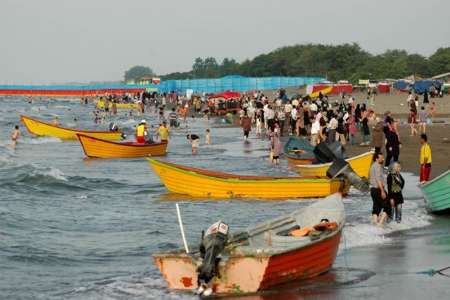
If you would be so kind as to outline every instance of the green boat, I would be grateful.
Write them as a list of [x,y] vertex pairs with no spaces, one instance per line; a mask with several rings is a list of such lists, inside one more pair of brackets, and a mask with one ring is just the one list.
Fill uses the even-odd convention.
[[425,199],[428,209],[433,212],[437,212],[450,211],[450,169],[439,176],[432,180],[424,184],[420,184],[419,187],[421,189]]
[[306,138],[300,137],[295,137],[291,136],[288,140],[284,146],[284,153],[287,159],[293,163],[302,164],[310,164],[316,160],[314,153],[314,146],[311,145]]

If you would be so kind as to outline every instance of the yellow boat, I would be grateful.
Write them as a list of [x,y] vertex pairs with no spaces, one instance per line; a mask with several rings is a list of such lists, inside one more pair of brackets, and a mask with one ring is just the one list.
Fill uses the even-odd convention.
[[22,123],[26,126],[27,130],[32,134],[39,136],[49,136],[58,138],[66,140],[77,140],[77,134],[79,133],[90,136],[107,140],[118,140],[122,138],[122,132],[99,131],[77,130],[79,129],[66,128],[58,126],[22,115],[21,118]]
[[[117,110],[118,109],[138,109],[139,107],[140,106],[136,103],[116,103]],[[97,101],[96,106],[97,109],[104,109],[105,105],[105,102],[103,101]],[[110,104],[109,108],[112,109],[112,102],[110,102]]]
[[279,177],[259,176],[237,175],[211,171],[184,166],[152,159],[149,159],[149,163],[169,191],[175,193],[189,195],[193,197],[204,198],[252,198],[267,199],[300,198],[325,197],[346,188],[343,181],[339,179],[330,179],[323,177]]
[[[368,178],[369,174],[370,167],[373,159],[374,151],[370,151],[357,156],[346,159],[346,160],[358,176]],[[295,170],[302,176],[325,176],[328,169],[331,165],[331,163],[326,163],[324,164],[317,164],[303,165],[299,164],[295,166]]]
[[158,156],[166,155],[167,141],[159,143],[146,144],[131,142],[116,142],[100,139],[82,134],[77,134],[79,140],[87,157],[104,158],[131,158],[135,157]]

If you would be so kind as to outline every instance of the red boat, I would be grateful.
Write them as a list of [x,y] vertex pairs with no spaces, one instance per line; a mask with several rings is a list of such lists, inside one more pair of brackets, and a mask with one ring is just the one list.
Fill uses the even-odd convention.
[[335,260],[345,219],[344,207],[341,194],[333,194],[325,199],[285,216],[260,224],[245,231],[231,236],[228,232],[228,225],[218,222],[209,228],[198,251],[187,254],[184,250],[180,249],[153,255],[156,264],[167,282],[170,289],[181,290],[196,290],[200,293],[208,290],[216,294],[230,294],[251,293],[273,288],[284,283],[314,277],[326,272],[331,268]]

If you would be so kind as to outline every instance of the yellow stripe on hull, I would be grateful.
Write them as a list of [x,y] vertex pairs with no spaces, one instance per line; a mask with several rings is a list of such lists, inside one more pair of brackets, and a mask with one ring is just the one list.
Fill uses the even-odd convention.
[[129,158],[138,157],[157,156],[161,156],[166,154],[167,142],[162,143],[148,144],[140,144],[142,145],[121,143],[98,139],[83,135],[78,135],[79,140],[87,157],[104,158]]
[[[118,109],[137,109],[139,108],[138,104],[134,103],[116,103],[117,110]],[[106,104],[102,101],[98,101],[96,104],[96,108],[99,109],[104,109],[105,105]],[[112,109],[112,104],[111,102],[109,108]]]
[[150,164],[156,173],[169,191],[175,193],[189,195],[193,197],[204,198],[250,198],[271,199],[294,198],[304,198],[325,197],[340,190],[342,182],[339,180],[332,180],[325,178],[302,178],[298,177],[266,179],[262,180],[233,178],[224,178],[209,176],[196,172],[178,168],[175,164],[170,164],[155,160],[149,159]]
[[21,116],[21,120],[26,127],[30,133],[39,136],[49,136],[58,138],[66,140],[77,140],[77,134],[82,134],[90,136],[107,140],[120,140],[122,136],[122,132],[96,131],[90,131],[65,128],[57,126],[44,122],[24,116]]
[[[374,153],[373,151],[371,152],[367,152],[363,154],[347,159],[346,160],[350,165],[358,176],[368,178],[370,168]],[[299,165],[301,164],[296,165],[295,169],[300,175],[305,176],[325,176],[328,169],[331,165],[331,163],[327,163],[325,164]]]

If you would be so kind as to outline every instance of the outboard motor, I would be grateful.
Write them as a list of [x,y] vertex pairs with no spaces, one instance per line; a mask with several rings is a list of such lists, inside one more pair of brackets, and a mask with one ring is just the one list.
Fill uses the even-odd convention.
[[116,124],[113,122],[112,121],[109,125],[109,131],[112,132],[117,132],[119,129],[117,125],[118,124]]
[[220,261],[219,257],[226,245],[228,240],[228,225],[220,221],[210,226],[204,235],[202,234],[202,241],[200,247],[200,253],[202,260],[202,264],[197,268],[198,278],[198,287],[199,285],[198,293],[206,296],[212,292],[208,285],[212,278],[219,275],[218,265]]
[[369,183],[367,178],[358,176],[351,167],[350,164],[343,159],[339,158],[334,160],[334,161],[327,171],[326,175],[330,178],[335,178],[339,176],[344,176],[354,187],[362,192],[367,193],[369,190]]
[[325,143],[320,143],[315,147],[313,151],[317,160],[321,163],[326,163],[331,162],[338,158],[343,158],[344,154],[344,149],[340,143],[340,142],[337,141],[329,144]]

